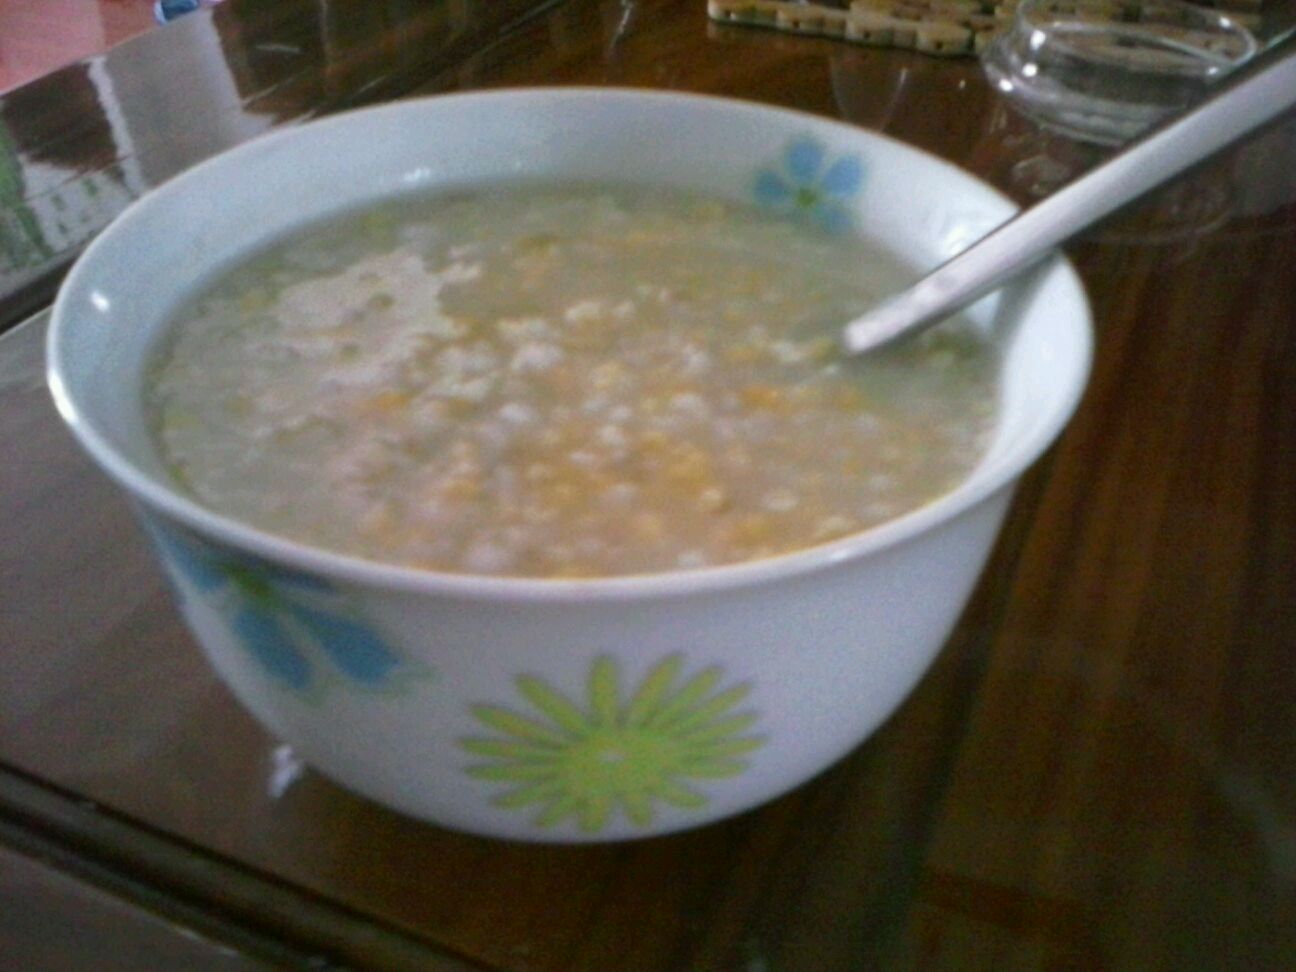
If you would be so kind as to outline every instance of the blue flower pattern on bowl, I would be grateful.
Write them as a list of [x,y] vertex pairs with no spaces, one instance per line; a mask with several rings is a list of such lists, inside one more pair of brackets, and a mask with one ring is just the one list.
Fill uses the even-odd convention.
[[845,154],[831,160],[823,144],[812,138],[800,137],[789,142],[777,166],[767,166],[757,171],[752,192],[757,203],[767,208],[808,219],[831,232],[848,232],[854,227],[855,218],[851,203],[863,188],[865,180],[864,164],[856,154]]
[[311,575],[281,568],[249,556],[229,552],[150,521],[149,532],[175,576],[204,594],[221,614],[234,637],[274,683],[305,695],[319,692],[335,676],[359,688],[371,691],[389,691],[412,679],[430,677],[431,670],[399,656],[327,582]]

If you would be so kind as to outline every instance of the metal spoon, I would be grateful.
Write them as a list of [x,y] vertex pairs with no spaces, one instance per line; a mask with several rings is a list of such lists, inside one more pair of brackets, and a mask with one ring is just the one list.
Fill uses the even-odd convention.
[[1296,57],[1292,43],[1283,41],[1226,78],[1206,101],[1146,134],[1106,162],[1005,223],[904,291],[844,326],[842,338],[846,351],[854,355],[917,333],[942,320],[1052,255],[1054,248],[1122,206],[1278,116],[1296,103]]

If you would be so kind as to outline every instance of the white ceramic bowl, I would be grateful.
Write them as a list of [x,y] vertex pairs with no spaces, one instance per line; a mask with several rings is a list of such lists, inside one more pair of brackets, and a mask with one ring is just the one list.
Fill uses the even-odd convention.
[[770,205],[797,206],[811,218],[849,219],[918,268],[945,259],[1012,213],[1012,204],[973,177],[916,150],[848,125],[747,103],[662,93],[557,89],[467,94],[400,103],[341,116],[264,137],[194,168],[137,203],[87,249],[56,302],[49,340],[49,382],[60,411],[93,459],[132,495],[172,579],[189,625],[216,671],[255,716],[320,771],[354,790],[415,816],[465,831],[528,840],[578,841],[632,838],[690,827],[750,808],[803,782],[861,743],[910,692],[947,638],[989,552],[1018,476],[1060,432],[1083,390],[1092,349],[1084,291],[1068,264],[1054,261],[1030,286],[979,303],[972,316],[1011,333],[1002,386],[1002,423],[987,458],[956,491],[878,529],[793,554],[737,566],[602,580],[524,580],[450,575],[386,566],[291,543],[207,511],[174,488],[158,462],[147,433],[140,389],[145,359],[174,307],[200,282],[247,250],[308,220],[387,194],[512,178],[623,181],[685,186]]

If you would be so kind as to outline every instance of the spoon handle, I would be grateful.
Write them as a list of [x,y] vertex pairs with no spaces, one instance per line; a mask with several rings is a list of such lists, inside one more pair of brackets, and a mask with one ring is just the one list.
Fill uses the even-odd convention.
[[1226,79],[1206,101],[1137,140],[1114,157],[1013,218],[905,290],[845,326],[842,340],[848,353],[860,353],[921,330],[959,310],[1050,255],[1055,247],[1124,205],[1276,117],[1296,103],[1296,58],[1290,43],[1280,43]]

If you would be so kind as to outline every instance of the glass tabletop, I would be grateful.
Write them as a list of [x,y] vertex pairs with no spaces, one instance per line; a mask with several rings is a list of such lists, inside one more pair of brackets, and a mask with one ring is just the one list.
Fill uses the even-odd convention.
[[[1296,959],[1296,393],[1296,122],[1291,118],[1088,234],[1070,250],[1091,294],[1098,335],[1095,371],[1079,413],[1057,446],[1027,475],[977,593],[939,659],[907,702],[873,737],[815,781],[755,811],[699,830],[638,842],[581,848],[528,846],[459,835],[402,817],[331,785],[260,729],[215,679],[181,624],[124,499],[73,446],[43,388],[42,314],[0,336],[0,632],[0,843],[54,849],[104,888],[178,920],[204,913],[255,956],[260,943],[278,943],[275,962],[367,968],[607,971],[950,969],[1282,969]],[[0,110],[30,212],[45,226],[36,198],[86,198],[77,224],[5,266],[9,313],[47,300],[60,266],[128,200],[208,154],[269,129],[359,104],[453,90],[539,83],[642,86],[730,95],[842,118],[942,155],[1026,203],[1097,161],[1102,152],[1041,133],[990,90],[976,63],[712,23],[694,0],[575,0],[549,4],[385,3],[231,0],[1,99]]]

